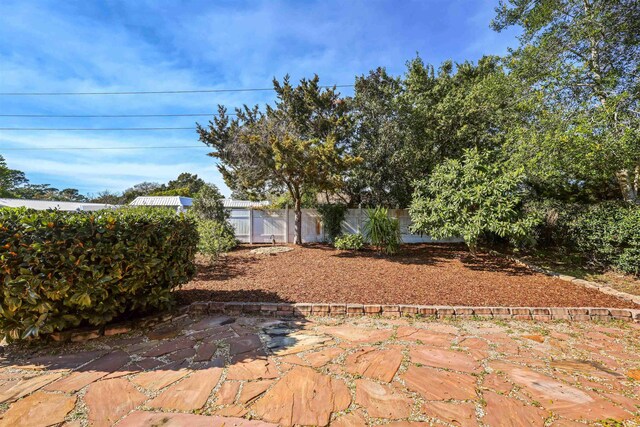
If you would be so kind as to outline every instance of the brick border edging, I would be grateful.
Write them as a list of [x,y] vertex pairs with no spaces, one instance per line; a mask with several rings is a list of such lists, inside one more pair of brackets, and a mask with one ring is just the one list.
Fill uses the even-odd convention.
[[543,268],[535,264],[530,263],[516,257],[498,252],[494,251],[490,251],[491,255],[502,257],[531,270],[540,273],[582,286],[587,288],[594,289],[606,294],[617,297],[621,299],[635,303],[640,305],[640,296],[635,295],[620,291],[617,290],[605,284],[589,281]]
[[186,307],[186,311],[190,314],[202,315],[207,314],[224,314],[237,315],[241,314],[286,317],[324,316],[341,317],[377,316],[386,317],[407,317],[424,316],[438,318],[483,318],[548,321],[553,320],[571,320],[575,321],[596,320],[622,320],[640,322],[640,310],[593,307],[485,307],[463,306],[392,305],[376,304],[367,305],[361,304],[321,303],[262,303],[240,302],[195,302]]
[[640,323],[640,310],[595,307],[506,307],[449,306],[364,304],[330,303],[217,302],[201,301],[182,306],[176,311],[157,314],[138,320],[111,324],[103,327],[62,331],[50,334],[51,340],[63,342],[82,342],[104,336],[111,336],[130,332],[134,327],[147,328],[169,322],[177,322],[191,315],[225,314],[230,315],[259,315],[267,317],[282,317],[301,318],[309,316],[334,317],[345,317],[378,316],[390,318],[423,316],[441,319],[501,319],[550,321],[554,320],[585,321],[597,320],[602,321],[617,320]]

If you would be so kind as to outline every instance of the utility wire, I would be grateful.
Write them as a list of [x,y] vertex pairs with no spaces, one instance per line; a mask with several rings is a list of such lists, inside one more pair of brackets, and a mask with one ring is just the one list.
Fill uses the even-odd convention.
[[195,127],[138,127],[134,128],[0,128],[0,130],[7,131],[146,131],[169,130],[195,130]]
[[[208,89],[186,90],[156,91],[115,91],[93,92],[0,92],[0,96],[63,96],[86,95],[141,95],[164,94],[180,94],[203,93],[217,93],[240,92],[265,91],[271,91],[275,89],[273,87],[269,88],[222,89]],[[344,84],[342,85],[328,85],[318,86],[321,88],[334,88],[353,87],[353,84]]]
[[152,149],[172,149],[195,148],[210,148],[204,145],[187,145],[183,146],[144,146],[138,147],[134,146],[112,147],[39,147],[17,148],[0,148],[0,152],[5,151],[42,151],[65,150],[129,150]]
[[[219,116],[219,113],[187,113],[181,114],[114,114],[113,115],[107,114],[76,115],[54,114],[0,114],[0,117],[17,117],[40,118],[126,118],[130,117],[134,118],[139,117],[198,117]],[[226,113],[226,115],[235,116],[237,113]]]

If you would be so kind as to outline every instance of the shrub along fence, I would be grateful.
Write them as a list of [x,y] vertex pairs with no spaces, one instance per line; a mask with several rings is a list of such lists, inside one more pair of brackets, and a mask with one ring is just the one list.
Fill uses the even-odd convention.
[[640,206],[613,202],[606,202],[592,205],[570,204],[547,202],[528,206],[534,215],[541,215],[544,219],[536,234],[537,244],[542,247],[556,247],[580,254],[593,264],[602,267],[612,267],[620,271],[640,276]]
[[2,286],[0,296],[0,334],[11,340],[59,331],[84,324],[102,325],[116,318],[168,307],[171,303],[171,290],[191,279],[195,272],[194,260],[198,238],[195,221],[183,215],[177,216],[172,210],[137,208],[114,211],[101,211],[92,213],[30,210],[24,209],[0,209],[0,271],[2,275]]

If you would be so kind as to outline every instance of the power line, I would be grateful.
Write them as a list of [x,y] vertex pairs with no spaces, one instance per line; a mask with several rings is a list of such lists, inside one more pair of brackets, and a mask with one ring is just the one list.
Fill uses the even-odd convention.
[[9,131],[147,131],[170,130],[195,130],[195,127],[138,127],[134,128],[0,128],[0,130]]
[[[272,87],[270,88],[257,88],[223,89],[208,89],[186,90],[158,91],[115,91],[93,92],[0,92],[0,96],[64,96],[87,95],[142,95],[165,94],[181,94],[204,93],[217,93],[240,92],[265,91],[271,91],[275,89]],[[318,86],[321,88],[334,88],[353,87],[353,84],[341,85],[328,85]]]
[[[0,117],[16,117],[39,118],[126,118],[133,117],[131,118],[146,117],[198,117],[219,116],[219,113],[186,113],[182,114],[178,113],[179,114],[112,114],[114,115],[106,114],[76,115],[52,114],[0,114]],[[226,115],[235,116],[237,113],[226,113]]]
[[17,148],[1,148],[0,151],[38,151],[71,150],[129,150],[152,149],[172,149],[195,148],[210,148],[204,145],[187,145],[185,146],[146,146],[138,147],[134,146],[114,147],[39,147]]

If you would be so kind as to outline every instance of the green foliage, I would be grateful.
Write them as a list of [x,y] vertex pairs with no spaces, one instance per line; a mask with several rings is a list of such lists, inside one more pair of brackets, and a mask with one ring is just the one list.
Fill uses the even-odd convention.
[[237,246],[233,227],[227,222],[207,219],[199,219],[197,222],[197,228],[199,237],[198,246],[198,251],[209,259],[210,264],[214,264],[218,259],[220,254],[228,252]]
[[364,245],[364,237],[359,233],[354,234],[347,234],[338,236],[334,241],[334,245],[336,249],[343,250],[360,250]]
[[120,204],[128,204],[137,197],[142,196],[172,196],[193,197],[206,185],[205,181],[194,174],[183,172],[175,180],[171,180],[166,184],[162,184],[154,182],[144,182],[136,184],[120,193],[113,193],[106,190],[92,197],[91,201],[97,203]]
[[229,213],[225,210],[222,202],[223,196],[215,185],[211,184],[204,184],[196,194],[193,199],[189,215],[196,218],[198,234],[199,236],[198,251],[209,259],[210,264],[214,264],[221,254],[229,251],[237,246],[237,242],[234,229],[228,221]]
[[222,201],[223,197],[218,188],[212,184],[204,184],[201,188],[195,195],[192,201],[192,208],[189,210],[199,218],[205,220],[214,220],[222,223],[226,221],[229,215],[227,211],[225,211]]
[[577,254],[594,266],[602,269],[611,267],[624,272],[640,276],[640,206],[617,202],[606,202],[595,204],[566,203],[550,200],[546,200],[527,204],[526,209],[542,219],[536,230],[536,245],[540,248],[560,248],[571,254]]
[[[602,199],[614,189],[616,198],[640,203],[640,89],[638,75],[640,68],[640,10],[636,0],[559,0],[553,1],[501,0],[492,26],[499,31],[515,25],[520,28],[520,47],[511,51],[506,60],[514,81],[522,82],[525,88],[518,94],[527,110],[522,115],[522,122],[512,127],[507,150],[517,163],[525,166],[528,173],[541,183],[540,188],[549,188],[547,182],[553,185],[551,193],[559,189],[581,193],[585,191],[590,198]],[[617,188],[610,184],[617,181]]]
[[575,248],[594,262],[602,266],[610,266],[624,272],[640,276],[640,207],[616,203],[601,203],[579,209],[578,214],[567,220],[568,233]]
[[358,160],[346,152],[346,144],[351,125],[347,107],[335,89],[321,89],[317,75],[312,79],[301,79],[299,86],[292,86],[287,75],[282,83],[274,79],[274,89],[277,95],[275,106],[267,106],[265,112],[260,112],[259,107],[236,109],[236,118],[231,119],[223,106],[219,106],[219,113],[209,124],[208,128],[197,126],[201,141],[215,150],[210,155],[219,159],[218,167],[226,183],[231,189],[256,194],[263,194],[288,192],[293,200],[293,208],[296,216],[295,225],[295,242],[301,245],[301,207],[303,194],[310,191],[334,191],[341,187],[345,171]]
[[194,259],[198,237],[194,221],[183,215],[179,216],[170,210],[137,208],[113,211],[107,210],[92,213],[30,210],[5,208],[0,210],[0,267],[3,280],[0,296],[0,333],[10,339],[18,339],[62,330],[83,324],[102,325],[120,316],[168,307],[172,301],[171,290],[189,280],[195,272]]
[[154,191],[148,195],[152,196],[173,196],[190,197],[192,196],[190,192],[189,187],[179,187],[170,189]]
[[22,171],[10,169],[6,164],[5,160],[0,154],[0,197],[45,200],[72,201],[84,202],[88,200],[85,196],[80,194],[78,190],[74,188],[68,188],[61,190],[52,187],[48,184],[31,184]]
[[351,142],[351,152],[363,160],[349,171],[348,191],[354,204],[406,208],[411,202],[414,181],[427,175],[446,158],[459,158],[465,148],[475,147],[484,150],[497,149],[504,143],[507,133],[518,117],[516,85],[504,70],[498,57],[482,57],[476,64],[468,61],[457,64],[447,60],[437,69],[418,57],[408,62],[406,74],[402,77],[389,76],[384,69],[379,68],[364,76],[356,78],[355,95],[350,102],[355,128]]
[[411,197],[411,181],[424,169],[425,164],[420,147],[422,140],[414,137],[411,124],[411,107],[403,96],[405,80],[389,75],[384,68],[378,68],[367,75],[356,78],[354,97],[350,100],[350,104],[355,125],[354,133],[351,143],[351,151],[363,161],[350,170],[347,190],[354,204],[377,205],[392,207],[407,207]]
[[523,170],[506,170],[501,163],[491,158],[488,154],[473,149],[465,151],[462,160],[449,160],[438,166],[427,181],[418,182],[409,212],[413,222],[412,231],[429,235],[435,238],[463,237],[472,252],[476,251],[479,238],[484,232],[492,232],[499,236],[520,239],[526,237],[535,223],[534,216],[522,216],[520,208],[522,197]]
[[0,197],[15,197],[14,190],[19,186],[28,182],[23,172],[16,170],[11,169],[7,166],[4,158],[0,154]]
[[[295,202],[289,193],[271,193],[269,194],[264,194],[263,199],[268,201],[269,205],[264,208],[271,209],[284,209],[295,206]],[[300,203],[302,209],[312,209],[318,207],[317,194],[311,190],[303,192]]]
[[204,184],[196,194],[193,199],[189,215],[196,218],[198,234],[199,236],[198,251],[209,259],[210,264],[214,264],[222,253],[227,252],[237,246],[237,242],[234,229],[228,221],[229,213],[225,210],[222,202],[223,196],[215,185],[211,184]]
[[330,243],[334,242],[337,237],[342,233],[342,221],[343,223],[347,210],[347,206],[340,204],[322,204],[317,207],[317,210],[320,215],[325,235]]
[[387,208],[378,207],[366,209],[366,218],[363,227],[363,236],[365,240],[375,247],[379,254],[383,252],[389,255],[393,255],[397,253],[402,242],[399,221],[398,219],[389,217]]

